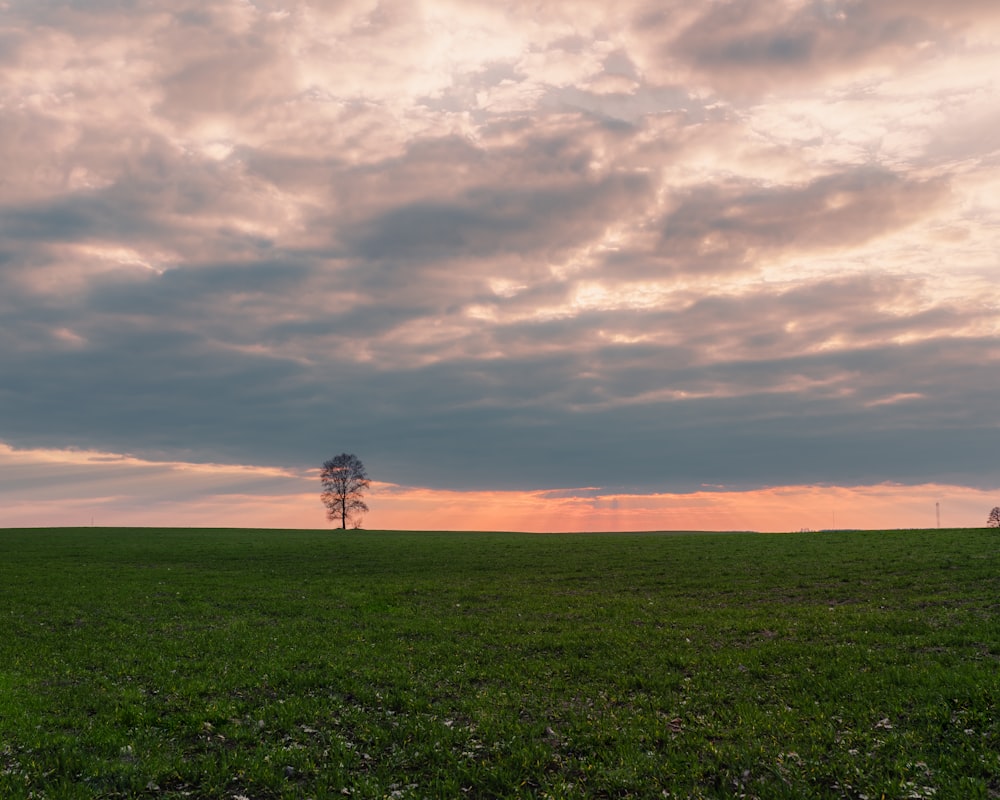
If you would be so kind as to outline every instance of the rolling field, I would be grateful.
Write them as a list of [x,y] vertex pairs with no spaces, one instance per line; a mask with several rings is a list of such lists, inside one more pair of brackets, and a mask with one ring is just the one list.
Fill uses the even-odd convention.
[[0,798],[399,798],[973,798],[1000,798],[1000,532],[965,530],[793,534],[617,534],[555,535],[222,530],[63,529],[0,531]]

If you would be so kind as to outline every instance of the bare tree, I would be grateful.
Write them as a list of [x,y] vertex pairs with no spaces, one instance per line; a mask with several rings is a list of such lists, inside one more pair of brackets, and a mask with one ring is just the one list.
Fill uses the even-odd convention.
[[[353,454],[343,453],[323,463],[320,477],[323,488],[321,499],[327,509],[328,520],[341,522],[341,528],[346,529],[349,520],[358,520],[357,515],[370,509],[362,499],[363,493],[370,485],[364,466],[360,459]],[[359,520],[354,527],[359,527]]]
[[1000,528],[1000,506],[999,506],[992,509],[989,515],[987,523],[987,527]]

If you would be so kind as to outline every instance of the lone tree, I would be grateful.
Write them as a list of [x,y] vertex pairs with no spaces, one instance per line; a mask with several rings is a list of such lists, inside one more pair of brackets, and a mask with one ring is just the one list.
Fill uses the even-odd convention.
[[987,527],[1000,528],[1000,506],[999,506],[992,509],[989,515],[987,523]]
[[323,463],[320,477],[323,488],[321,499],[327,509],[327,517],[332,521],[340,520],[342,529],[346,529],[348,520],[353,519],[356,515],[370,510],[362,498],[364,492],[370,485],[364,466],[360,459],[353,454],[343,453]]

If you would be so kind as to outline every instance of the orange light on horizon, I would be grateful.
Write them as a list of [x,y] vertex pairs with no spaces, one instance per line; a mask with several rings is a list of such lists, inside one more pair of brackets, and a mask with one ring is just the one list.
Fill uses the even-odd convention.
[[[366,498],[372,510],[363,519],[364,528],[388,530],[499,530],[543,532],[627,531],[631,530],[780,531],[854,529],[934,528],[940,503],[942,527],[978,527],[984,525],[990,509],[1000,503],[1000,491],[941,484],[908,486],[888,483],[863,486],[780,486],[738,491],[719,487],[688,493],[602,493],[594,487],[528,491],[462,491],[403,486],[374,481]],[[146,461],[135,457],[90,451],[18,450],[0,443],[0,468],[20,477],[34,475],[36,480],[0,489],[1,525],[5,527],[89,526],[328,528],[315,470],[294,471],[269,467]]]
[[787,486],[738,491],[715,490],[686,493],[575,495],[571,492],[461,492],[399,487],[383,494],[380,487],[373,487],[371,509],[364,526],[375,529],[513,530],[535,532],[631,531],[637,530],[778,531],[857,529],[933,528],[936,523],[936,503],[944,499],[943,527],[981,527],[999,492],[963,487],[932,484],[913,486],[881,484],[868,486]]

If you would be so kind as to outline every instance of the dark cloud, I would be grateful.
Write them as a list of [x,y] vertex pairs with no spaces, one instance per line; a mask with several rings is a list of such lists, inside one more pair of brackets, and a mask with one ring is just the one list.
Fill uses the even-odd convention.
[[611,215],[636,206],[650,194],[649,180],[640,175],[623,175],[592,182],[581,180],[567,187],[530,189],[487,187],[471,189],[450,203],[425,202],[392,209],[356,231],[345,232],[350,249],[364,259],[415,261],[453,261],[457,259],[490,257],[500,253],[531,253],[556,256],[563,250],[593,239],[595,228]]
[[818,178],[803,186],[767,186],[736,182],[719,182],[675,193],[673,206],[659,224],[659,240],[645,262],[642,253],[618,253],[611,259],[631,271],[658,271],[667,268],[673,271],[740,270],[763,253],[794,250],[798,252],[855,246],[903,227],[931,213],[947,192],[947,184],[942,180],[911,181],[884,170],[865,169]]
[[902,14],[886,16],[873,6],[854,3],[823,3],[807,5],[789,15],[784,3],[756,0],[711,5],[707,13],[678,37],[682,52],[700,66],[707,68],[733,68],[745,70],[775,69],[779,70],[826,66],[831,62],[844,62],[877,52],[880,48],[914,43],[929,32],[927,23],[911,15]]
[[[169,331],[165,308],[154,312],[155,329],[127,321],[127,314],[82,328],[90,342],[83,351],[4,357],[5,391],[5,418],[13,431],[30,431],[31,443],[112,447],[142,455],[197,458],[200,452],[240,461],[261,457],[295,467],[319,458],[336,442],[369,453],[385,479],[408,480],[439,487],[530,488],[534,486],[609,485],[665,490],[694,488],[700,483],[771,484],[797,480],[932,480],[946,476],[983,485],[996,477],[989,446],[996,444],[995,378],[981,367],[995,357],[994,340],[932,336],[931,331],[955,322],[958,314],[929,314],[923,321],[931,338],[911,344],[884,344],[892,315],[877,308],[907,287],[862,279],[773,295],[763,291],[741,299],[704,299],[675,314],[605,313],[502,329],[499,346],[520,355],[490,360],[451,359],[424,366],[388,369],[356,363],[350,340],[319,364],[298,363],[268,352],[237,348],[231,330],[226,341],[179,329]],[[671,332],[678,344],[611,345],[594,336],[595,329]],[[848,344],[827,352],[821,346],[834,335]],[[273,337],[258,318],[255,328],[262,342]],[[224,291],[231,273],[205,284]],[[911,336],[921,329],[915,317],[905,329]],[[238,315],[231,304],[222,304],[219,314]],[[801,322],[806,330],[785,331],[788,322]],[[937,461],[914,455],[940,453]]]
[[796,87],[852,75],[865,68],[890,64],[897,69],[933,55],[937,46],[945,46],[971,21],[970,14],[979,3],[957,4],[954,8],[935,3],[918,4],[836,0],[794,5],[777,0],[734,0],[706,5],[691,22],[679,27],[676,13],[653,14],[643,13],[636,18],[636,26],[648,35],[663,36],[663,43],[655,55],[661,65],[676,63],[687,65],[714,90],[737,97],[755,97],[781,87]]

